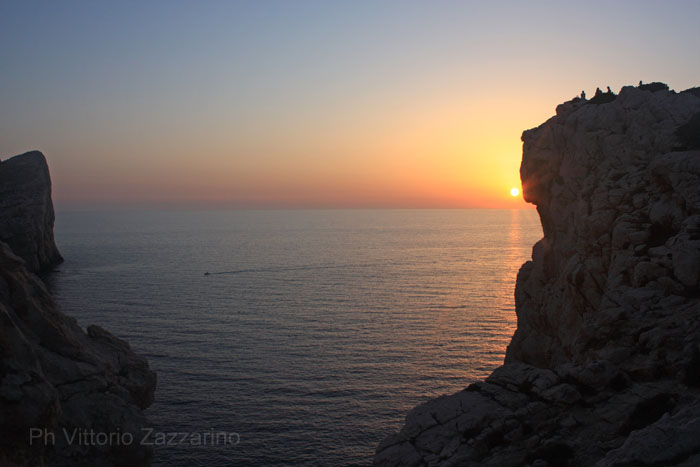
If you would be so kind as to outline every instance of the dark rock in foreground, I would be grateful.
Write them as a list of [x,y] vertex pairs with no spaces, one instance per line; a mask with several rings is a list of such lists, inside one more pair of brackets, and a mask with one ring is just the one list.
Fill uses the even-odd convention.
[[596,106],[581,98],[558,106],[557,115],[539,127],[525,132],[521,173],[525,199],[537,205],[545,236],[533,247],[533,259],[521,266],[515,290],[518,325],[503,364],[486,379],[456,394],[435,399],[413,409],[401,431],[381,442],[373,463],[378,466],[412,465],[563,466],[700,465],[700,226],[700,151],[693,149],[695,121],[700,113],[700,99],[695,92],[677,93],[658,87],[653,89],[624,87],[614,100]]
[[[99,466],[121,465],[130,466],[148,465],[152,453],[150,447],[140,445],[141,429],[148,424],[141,411],[152,403],[156,380],[145,359],[133,353],[127,344],[97,326],[89,326],[86,334],[73,319],[59,312],[40,278],[31,272],[44,269],[60,258],[53,241],[53,219],[48,172],[43,155],[35,152],[13,158],[0,164],[0,191],[11,194],[12,202],[1,201],[0,231],[15,233],[7,239],[13,246],[0,241],[0,465]],[[128,445],[111,442],[104,446],[96,446],[94,442],[67,441],[76,430],[80,432],[132,433],[135,441]],[[54,432],[53,439],[31,434]],[[16,246],[22,254],[12,251]]]

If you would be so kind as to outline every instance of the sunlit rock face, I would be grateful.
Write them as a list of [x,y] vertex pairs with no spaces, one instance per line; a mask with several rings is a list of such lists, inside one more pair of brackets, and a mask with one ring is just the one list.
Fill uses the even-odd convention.
[[495,466],[560,465],[700,465],[700,306],[700,95],[697,88],[677,94],[661,83],[623,88],[617,96],[609,92],[589,101],[578,99],[560,105],[555,116],[537,128],[524,132],[521,172],[524,198],[537,206],[545,237],[533,247],[533,258],[519,271],[515,294],[518,325],[502,366],[486,379],[457,394],[429,401],[411,411],[401,432],[384,440],[377,450],[374,465],[491,465]]
[[[141,429],[147,422],[141,411],[152,403],[156,380],[145,359],[133,353],[128,345],[97,326],[89,326],[86,334],[73,319],[59,312],[40,278],[31,271],[43,270],[61,258],[53,242],[53,209],[51,205],[49,171],[41,153],[27,153],[0,164],[0,181],[6,183],[8,174],[13,176],[9,184],[0,186],[0,191],[11,194],[13,202],[0,201],[0,223],[3,232],[15,232],[6,243],[0,240],[0,466],[48,465],[53,466],[129,466],[148,465],[152,449],[140,445]],[[100,446],[86,438],[71,436],[78,432],[132,433],[136,441],[128,445],[113,442]]]

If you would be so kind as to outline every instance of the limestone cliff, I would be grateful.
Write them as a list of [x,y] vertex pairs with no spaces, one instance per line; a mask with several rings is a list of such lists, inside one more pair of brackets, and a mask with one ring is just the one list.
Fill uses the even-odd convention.
[[[32,272],[46,269],[61,258],[53,241],[53,218],[48,171],[43,154],[35,152],[13,157],[0,165],[0,192],[8,197],[0,200],[0,231],[4,235],[0,244],[0,466],[24,465],[75,466],[108,465],[147,465],[151,455],[150,447],[139,445],[140,429],[147,424],[141,411],[152,402],[155,385],[155,374],[149,370],[146,360],[132,352],[128,345],[97,326],[89,326],[86,334],[74,320],[58,311],[40,278]],[[135,441],[129,445],[96,446],[92,443],[67,442],[67,435],[77,430],[110,433],[134,433]],[[29,436],[37,430],[55,433],[55,440]]]
[[518,274],[515,293],[518,327],[506,353],[505,363],[485,379],[456,394],[432,400],[411,411],[401,432],[384,440],[377,450],[374,465],[430,465],[555,466],[700,465],[700,284],[700,94],[696,88],[677,94],[659,82],[637,87],[624,87],[618,95],[603,92],[590,100],[576,98],[559,106],[556,115],[539,127],[523,133],[522,183],[525,199],[537,206],[545,237],[534,246],[532,260],[524,264]]
[[42,153],[38,151],[33,151],[0,162],[0,241],[8,244],[14,253],[24,259],[27,267],[31,271],[37,273],[48,270],[54,265],[61,262],[62,258],[56,247],[53,234],[54,212],[51,197],[51,182],[46,161]]

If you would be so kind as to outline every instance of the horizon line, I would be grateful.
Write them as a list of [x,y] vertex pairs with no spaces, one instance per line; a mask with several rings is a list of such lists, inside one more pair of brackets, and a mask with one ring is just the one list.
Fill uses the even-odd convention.
[[134,204],[124,205],[74,205],[59,203],[54,203],[54,211],[145,211],[162,210],[203,211],[310,211],[371,210],[421,210],[425,211],[432,210],[520,210],[524,211],[531,210],[536,210],[536,206],[529,204],[509,207],[505,206],[381,206],[227,206],[205,205],[196,206],[190,205],[138,205]]

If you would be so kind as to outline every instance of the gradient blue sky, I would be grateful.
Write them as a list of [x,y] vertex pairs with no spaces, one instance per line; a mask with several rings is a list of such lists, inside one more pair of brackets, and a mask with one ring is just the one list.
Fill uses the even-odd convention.
[[700,84],[700,27],[700,2],[440,2],[381,1],[127,2],[59,2],[3,1],[0,5],[0,158],[35,149],[45,151],[54,179],[54,199],[59,206],[151,204],[246,207],[521,207],[521,199],[510,199],[508,191],[519,184],[520,133],[552,116],[555,105],[585,91],[660,79],[679,91]]

